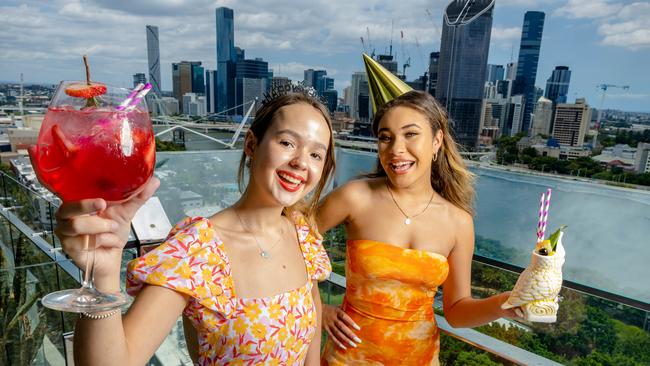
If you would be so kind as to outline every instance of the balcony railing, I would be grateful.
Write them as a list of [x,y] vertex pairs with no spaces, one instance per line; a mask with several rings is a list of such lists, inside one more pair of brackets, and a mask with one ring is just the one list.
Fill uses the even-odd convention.
[[[630,358],[642,364],[650,362],[648,354],[634,355],[635,339],[650,344],[650,305],[641,297],[633,297],[611,291],[607,287],[597,288],[569,279],[564,282],[558,323],[551,325],[544,325],[510,321],[501,321],[476,329],[454,329],[446,323],[440,309],[436,310],[438,323],[443,333],[441,349],[441,362],[451,362],[462,352],[479,357],[488,357],[494,363],[532,365],[551,365],[567,363],[580,359],[587,359],[596,352],[612,359],[620,360],[621,354],[627,352]],[[2,250],[5,254],[0,273],[10,284],[24,282],[28,293],[41,295],[54,290],[79,287],[80,271],[60,252],[60,245],[51,232],[56,205],[12,177],[3,173],[1,179],[0,221]],[[165,176],[158,194],[172,223],[185,214],[204,215],[234,202],[239,195],[235,181],[235,166],[242,151],[204,152],[158,153],[158,161],[162,164],[157,173]],[[34,355],[37,364],[58,364],[54,360],[65,360],[69,348],[65,341],[73,330],[74,315],[46,310],[37,302],[30,305],[23,315],[33,329],[38,329],[37,324],[45,324],[45,330],[39,341],[32,344],[30,349],[20,351],[27,355]],[[483,297],[511,288],[523,267],[511,262],[477,254],[474,258],[472,286],[474,296]],[[326,245],[338,274],[334,273],[329,280],[321,285],[321,292],[325,303],[339,304],[345,291],[345,279],[342,272],[344,239]],[[190,364],[185,347],[180,321],[156,354],[156,363]],[[203,198],[195,202],[184,202],[177,197],[181,192],[196,189]],[[139,244],[134,238],[131,243],[134,248],[125,250],[123,260],[124,264],[137,256]],[[343,172],[338,178],[338,184],[351,178],[351,174]],[[5,357],[14,361],[19,354],[8,354],[10,348],[4,347]],[[23,255],[16,263],[16,253],[24,253],[28,249],[31,257],[28,261]],[[211,201],[209,197],[219,197],[219,202]],[[29,296],[25,296],[20,304],[24,305]],[[353,153],[347,159],[357,159]]]

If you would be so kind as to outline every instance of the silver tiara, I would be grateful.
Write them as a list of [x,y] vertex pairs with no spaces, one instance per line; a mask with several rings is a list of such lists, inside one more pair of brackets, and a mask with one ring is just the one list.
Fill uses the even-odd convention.
[[269,91],[264,94],[264,98],[262,102],[263,105],[271,102],[279,97],[283,96],[287,94],[294,93],[302,94],[322,104],[327,105],[327,101],[321,96],[317,92],[312,86],[306,86],[304,82],[300,82],[296,83],[291,82],[283,85],[278,85],[270,88]]

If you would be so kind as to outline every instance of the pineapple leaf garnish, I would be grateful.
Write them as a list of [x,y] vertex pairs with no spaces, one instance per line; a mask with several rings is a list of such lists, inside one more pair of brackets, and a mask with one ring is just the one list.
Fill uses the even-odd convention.
[[556,251],[557,244],[559,240],[560,236],[560,233],[567,227],[566,225],[562,225],[557,231],[552,234],[549,238],[551,245],[553,251]]

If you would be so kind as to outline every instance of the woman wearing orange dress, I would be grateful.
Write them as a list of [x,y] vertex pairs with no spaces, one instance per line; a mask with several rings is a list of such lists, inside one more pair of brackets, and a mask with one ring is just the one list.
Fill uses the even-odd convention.
[[[250,175],[246,190],[236,204],[207,218],[197,217],[188,218],[177,224],[163,244],[128,264],[127,291],[136,297],[128,312],[122,317],[118,310],[84,315],[76,324],[74,350],[76,365],[144,365],[168,334],[181,314],[189,318],[196,330],[198,341],[198,365],[318,365],[320,360],[320,297],[315,282],[326,278],[331,268],[318,234],[312,230],[312,216],[321,192],[334,167],[332,133],[327,108],[306,94],[290,93],[271,100],[260,109],[246,136],[240,170],[240,184],[247,165]],[[82,235],[95,233],[97,261],[94,274],[96,287],[103,292],[119,292],[121,253],[127,239],[131,220],[136,211],[157,188],[159,182],[154,177],[140,195],[122,204],[108,206],[100,199],[64,203],[57,212],[58,226],[56,230],[66,252],[83,268]],[[313,195],[307,203],[302,200],[313,190]]]
[[[438,365],[439,335],[433,312],[434,296],[438,287],[443,285],[443,307],[446,320],[454,327],[474,327],[502,317],[515,317],[514,310],[502,310],[500,306],[509,297],[507,292],[485,299],[472,299],[470,290],[471,266],[474,243],[472,215],[473,177],[464,164],[450,133],[446,114],[441,106],[428,93],[411,91],[389,101],[378,110],[373,121],[373,130],[378,139],[378,163],[376,173],[365,179],[350,181],[329,194],[320,205],[317,222],[322,233],[341,223],[345,226],[348,239],[346,253],[346,293],[341,307],[323,306],[323,326],[329,335],[321,361],[325,365]],[[373,73],[379,69],[371,60],[365,60],[373,97],[378,95]]]

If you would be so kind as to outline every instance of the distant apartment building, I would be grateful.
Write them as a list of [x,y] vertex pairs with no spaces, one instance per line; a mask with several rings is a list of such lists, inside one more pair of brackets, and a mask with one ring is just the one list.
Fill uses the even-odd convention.
[[540,97],[537,101],[532,119],[531,136],[543,135],[548,136],[550,133],[553,114],[553,105],[552,101],[544,97]]
[[198,95],[194,93],[187,93],[183,95],[183,109],[187,115],[192,116],[204,116],[207,114],[206,107],[206,102],[205,97]]
[[16,152],[19,150],[26,150],[29,146],[36,145],[39,132],[39,129],[20,127],[6,129],[8,134],[12,152]]
[[133,75],[133,85],[134,89],[139,83],[146,84],[147,82],[146,75],[143,73],[137,73]]
[[554,119],[552,136],[557,140],[560,145],[577,146],[582,146],[589,122],[591,118],[591,109],[586,103],[585,99],[581,98],[576,100],[576,104],[567,104],[561,103],[556,106]]
[[567,98],[571,76],[571,72],[567,66],[556,66],[551,75],[547,80],[544,97],[552,101],[554,105],[567,102]]
[[248,59],[238,60],[236,64],[236,78],[235,83],[236,107],[236,114],[243,115],[247,112],[249,103],[255,100],[262,101],[270,85],[268,63],[259,57],[255,59]]
[[637,149],[634,161],[634,170],[638,173],[650,173],[650,143],[644,143],[640,142],[637,147]]
[[200,61],[182,61],[179,63],[172,63],[172,73],[173,95],[180,103],[180,112],[186,114],[183,103],[183,97],[186,93],[205,94],[205,81],[204,70]]

